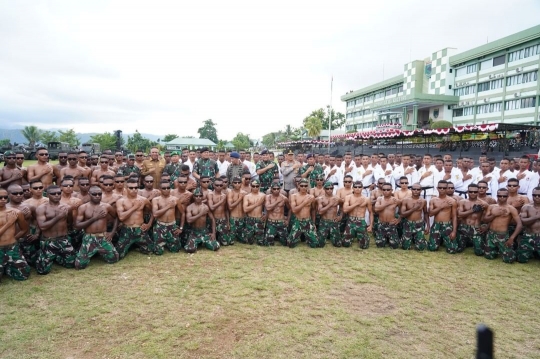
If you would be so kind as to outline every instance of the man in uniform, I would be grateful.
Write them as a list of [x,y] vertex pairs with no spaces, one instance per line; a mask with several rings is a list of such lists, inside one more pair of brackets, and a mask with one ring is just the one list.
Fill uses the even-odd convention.
[[243,208],[243,202],[244,196],[249,193],[241,190],[241,185],[242,185],[240,177],[232,177],[232,183],[233,189],[227,193],[227,203],[229,211],[229,219],[230,229],[233,242],[235,239],[242,243],[247,243],[244,230],[245,224],[245,214]]
[[[292,225],[287,242],[290,248],[294,248],[300,241],[302,233],[305,236],[309,246],[312,248],[322,247],[321,242],[317,237],[316,228],[314,224],[315,219],[314,213],[312,210],[312,204],[315,199],[313,195],[308,194],[308,188],[309,186],[307,178],[303,178],[299,184],[299,192],[291,196],[291,211],[294,213],[295,217],[292,222]],[[314,161],[313,156],[307,161]]]
[[341,210],[342,217],[340,225],[340,232],[343,234],[347,223],[347,220],[349,215],[343,211],[343,205],[347,196],[353,194],[352,182],[353,184],[353,179],[351,175],[345,175],[343,181],[344,187],[338,190],[336,196],[338,197]]
[[[163,254],[165,246],[171,252],[176,253],[180,251],[181,247],[180,235],[182,234],[184,223],[184,207],[181,202],[177,197],[171,196],[171,186],[169,182],[162,179],[160,185],[161,195],[152,199],[152,211],[155,221],[153,228],[153,238],[155,249],[154,253],[159,255]],[[177,213],[180,213],[179,220],[180,226],[177,225]]]
[[112,231],[107,232],[107,216],[110,215],[115,217],[116,213],[111,205],[101,202],[102,191],[98,186],[94,186],[89,190],[90,198],[90,202],[83,204],[78,208],[75,223],[75,228],[84,231],[81,246],[76,256],[75,265],[75,269],[83,269],[87,267],[90,261],[90,258],[96,254],[100,255],[106,263],[112,264],[119,260],[119,255],[112,243],[112,239],[116,231],[117,223],[116,218]]
[[305,179],[309,180],[310,189],[311,188],[315,187],[316,183],[316,178],[321,175],[324,176],[324,170],[320,165],[315,163],[315,157],[310,153],[307,157],[307,164],[301,167],[299,171],[299,175],[300,175]]
[[521,263],[526,263],[532,258],[534,253],[540,254],[540,187],[535,187],[532,192],[533,203],[524,205],[521,210],[520,217],[525,228],[523,236],[519,242],[517,253],[517,261]]
[[283,246],[287,245],[288,232],[287,230],[289,218],[286,218],[284,212],[285,207],[289,207],[289,202],[286,196],[279,191],[282,191],[278,182],[274,182],[271,186],[271,194],[265,196],[265,210],[266,208],[268,218],[266,224],[265,241],[268,245],[273,246],[277,236]]
[[135,157],[132,153],[127,156],[127,163],[120,166],[117,174],[119,174],[123,175],[125,180],[127,181],[130,175],[135,174],[140,175],[140,169],[139,167],[135,165]]
[[209,151],[207,147],[201,148],[201,158],[194,163],[192,176],[197,180],[201,181],[202,176],[208,177],[212,182],[216,178],[220,178],[219,169],[217,163],[213,160],[209,158]]
[[401,176],[398,181],[399,189],[400,190],[396,189],[393,194],[396,199],[401,200],[412,196],[412,192],[409,188],[409,182],[407,177],[405,176]]
[[68,220],[71,216],[71,208],[67,205],[60,202],[62,193],[60,187],[51,184],[47,191],[49,201],[36,208],[36,220],[41,232],[40,248],[36,263],[36,269],[39,274],[48,274],[52,267],[54,261],[67,268],[73,268],[76,257],[76,252],[68,236]]
[[[494,259],[498,256],[499,252],[502,254],[503,262],[508,263],[513,263],[516,258],[516,254],[513,248],[514,241],[522,229],[522,223],[518,211],[507,203],[508,193],[508,189],[499,189],[497,192],[497,204],[489,206],[482,220],[484,222],[489,224],[489,229],[487,234],[484,257],[488,259]],[[508,231],[512,218],[516,224],[516,227],[510,236]]]
[[141,173],[144,177],[149,175],[154,179],[153,186],[155,189],[159,189],[161,177],[161,175],[166,164],[164,159],[159,159],[159,149],[156,147],[152,147],[150,151],[150,159],[143,161]]
[[[204,196],[198,188],[193,193],[194,202],[187,207],[186,212],[187,221],[191,227],[190,232],[185,249],[187,253],[195,253],[199,245],[203,245],[208,249],[214,251],[218,250],[220,246],[216,240],[215,233],[216,228],[214,218],[207,205],[202,202]],[[210,222],[211,230],[209,234],[207,226],[207,222]]]
[[376,246],[380,248],[385,247],[387,239],[390,247],[396,249],[401,247],[401,239],[398,234],[397,229],[397,225],[400,221],[399,215],[396,219],[396,209],[401,205],[401,201],[392,196],[392,185],[387,182],[382,185],[381,191],[383,195],[377,199],[373,210],[379,214],[379,224],[375,234]]
[[459,252],[463,251],[469,241],[473,246],[475,255],[480,256],[484,255],[484,249],[483,230],[481,227],[481,221],[482,217],[489,205],[487,202],[478,199],[478,185],[474,184],[470,184],[468,187],[468,199],[464,199],[458,202],[457,215],[461,222],[458,227],[457,238]]
[[479,192],[478,193],[478,199],[483,201],[489,204],[489,205],[494,204],[496,203],[495,199],[491,196],[488,196],[487,193],[488,188],[488,184],[486,181],[482,180],[477,182]]
[[234,238],[230,230],[230,224],[229,213],[227,210],[227,194],[223,191],[225,187],[223,180],[221,178],[214,180],[214,191],[207,196],[208,204],[210,210],[214,217],[216,224],[216,239],[221,245],[225,246],[234,244]]
[[27,280],[30,274],[30,268],[23,255],[19,246],[19,239],[25,236],[28,231],[28,226],[24,216],[23,212],[17,209],[7,207],[8,197],[8,191],[4,189],[0,189],[0,280],[4,273],[16,280]]
[[82,204],[81,200],[72,196],[74,183],[70,177],[65,176],[61,183],[62,193],[60,203],[70,206],[71,214],[68,218],[68,234],[75,251],[78,251],[81,244],[83,232],[74,228],[74,221],[77,217],[77,211],[78,207]]
[[318,237],[323,246],[328,238],[335,247],[342,247],[342,237],[340,231],[341,216],[339,213],[339,207],[340,201],[338,197],[333,195],[334,187],[333,182],[327,181],[324,185],[324,195],[320,196],[316,198],[318,206],[317,210],[320,217],[320,221],[318,227]]
[[283,188],[288,194],[291,189],[296,188],[295,177],[297,175],[298,171],[302,164],[294,159],[294,154],[292,150],[289,150],[286,155],[286,160],[281,163],[281,169],[283,177]]
[[251,183],[251,193],[247,194],[243,199],[243,209],[246,216],[245,219],[246,237],[249,244],[257,243],[259,245],[263,245],[267,246],[268,244],[265,239],[264,235],[264,231],[266,219],[266,214],[264,210],[264,205],[266,197],[265,193],[260,193],[260,180],[253,180]]
[[[353,194],[346,196],[343,205],[343,211],[348,214],[347,224],[344,231],[342,243],[344,247],[350,247],[352,244],[355,238],[358,238],[360,248],[365,249],[369,248],[369,237],[368,232],[372,232],[372,207],[370,199],[367,197],[363,196],[363,185],[361,181],[355,181],[353,185]],[[366,210],[368,213],[368,220],[369,224],[366,224]]]
[[411,188],[411,196],[403,199],[401,205],[400,214],[402,217],[403,226],[402,247],[403,249],[408,250],[414,244],[416,250],[422,251],[426,248],[427,244],[425,237],[429,232],[430,226],[426,200],[420,197],[422,189],[421,185],[418,183],[414,183]]
[[48,152],[46,148],[41,147],[37,149],[36,156],[37,160],[38,160],[37,164],[28,167],[28,173],[27,177],[29,183],[31,183],[38,180],[42,183],[45,190],[52,184],[53,180],[53,167],[48,162],[49,156]]
[[256,165],[256,171],[259,176],[259,180],[261,184],[261,188],[260,192],[265,193],[269,189],[274,178],[279,175],[278,168],[277,164],[274,162],[269,160],[268,150],[263,150],[261,153],[262,159]]
[[240,154],[236,152],[233,152],[230,154],[231,162],[227,167],[226,175],[231,188],[233,188],[232,186],[232,182],[233,178],[237,177],[241,177],[244,172],[245,171],[249,171],[246,165],[243,164],[240,159]]
[[23,203],[24,199],[24,193],[21,186],[16,184],[13,184],[8,187],[9,199],[9,203],[7,204],[7,208],[13,208],[22,212],[26,221],[29,225],[29,231],[19,241],[19,245],[23,255],[29,265],[34,266],[36,261],[39,248],[39,241],[40,233],[36,226],[34,216],[35,218],[35,207],[25,203]]
[[456,216],[457,202],[453,199],[446,196],[447,188],[447,182],[442,180],[437,183],[437,189],[439,193],[439,197],[433,197],[429,205],[429,215],[434,217],[434,221],[431,228],[428,246],[428,251],[437,251],[442,241],[444,242],[447,253],[454,254],[458,252],[458,247],[456,238],[457,230],[457,214]]

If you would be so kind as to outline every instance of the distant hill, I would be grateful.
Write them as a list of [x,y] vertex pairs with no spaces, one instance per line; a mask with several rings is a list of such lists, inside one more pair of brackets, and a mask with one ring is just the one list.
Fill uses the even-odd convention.
[[[9,139],[11,143],[26,143],[27,141],[21,133],[21,129],[0,129],[0,140],[5,139]],[[78,138],[79,138],[82,144],[89,141],[91,136],[92,136],[98,133],[77,133]],[[155,135],[151,134],[141,133],[142,136],[147,138],[153,141],[157,141],[157,140],[162,138],[164,136]],[[127,141],[127,137],[133,134],[131,133],[122,133],[123,137],[125,141]]]

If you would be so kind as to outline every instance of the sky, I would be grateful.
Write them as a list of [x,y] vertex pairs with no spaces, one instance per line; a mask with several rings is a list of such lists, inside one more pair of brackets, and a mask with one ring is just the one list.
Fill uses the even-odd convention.
[[275,0],[269,3],[231,0],[227,1],[81,1],[0,0],[0,128],[35,125],[42,129],[74,129],[78,132],[109,132],[119,129],[126,133],[140,132],[161,135],[172,133],[182,136],[198,136],[197,130],[207,118],[215,121],[219,139],[231,140],[239,131],[256,139],[270,132],[283,130],[287,124],[297,128],[312,111],[331,104],[335,110],[345,113],[345,105],[339,98],[350,90],[355,90],[403,73],[403,64],[416,59],[424,59],[443,47],[455,47],[460,52],[540,24],[540,0],[517,0],[509,4],[480,0],[456,0],[449,2],[409,0],[349,1],[287,1]]

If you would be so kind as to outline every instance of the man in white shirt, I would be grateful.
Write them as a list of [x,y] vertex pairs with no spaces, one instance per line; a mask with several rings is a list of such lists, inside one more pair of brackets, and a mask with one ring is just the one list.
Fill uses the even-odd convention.
[[434,193],[434,189],[435,185],[434,178],[436,171],[438,172],[434,165],[431,164],[432,160],[432,156],[429,154],[425,154],[423,157],[423,165],[418,171],[419,178],[419,182],[422,187],[422,192],[421,196],[426,199],[428,205],[429,207],[429,202]]
[[442,179],[446,181],[450,181],[454,184],[454,188],[458,188],[462,186],[463,180],[463,175],[461,171],[457,168],[453,166],[453,164],[452,160],[446,160],[444,164],[443,174]]
[[356,167],[352,173],[353,179],[353,183],[357,181],[361,181],[363,185],[363,196],[369,197],[370,192],[369,188],[374,181],[374,171],[372,167],[369,163],[369,156],[365,155],[361,158],[361,165]]
[[512,178],[515,178],[515,174],[510,170],[510,162],[508,158],[503,158],[500,162],[500,168],[498,182],[498,188],[507,188],[508,180]]
[[335,156],[330,155],[328,165],[324,171],[325,176],[326,180],[332,183],[334,188],[333,194],[335,195],[338,189],[343,188],[343,182],[344,176],[341,168],[337,166],[335,162],[336,160]]
[[490,172],[494,173],[495,174],[499,177],[500,175],[500,167],[499,169],[496,165],[496,161],[494,157],[491,157],[487,159],[487,161],[489,164],[490,168]]
[[497,196],[498,184],[498,176],[491,172],[490,171],[490,167],[488,161],[481,163],[480,168],[481,172],[477,174],[473,178],[473,183],[478,184],[480,180],[488,183],[487,195],[493,197],[491,198],[497,199],[496,194]]
[[[474,159],[470,158],[470,162],[469,166],[470,170],[470,174],[475,178],[481,173],[481,169],[480,167],[482,163],[487,161],[487,156],[483,155],[480,155],[479,158],[479,165],[475,167],[474,166]],[[475,180],[473,183],[477,183]]]
[[538,184],[538,175],[528,170],[530,165],[530,160],[527,155],[523,155],[519,160],[519,171],[514,172],[515,178],[519,179],[519,190],[518,194],[523,195],[527,195],[531,203],[533,202],[532,195],[532,191]]
[[256,171],[256,165],[252,162],[248,160],[251,158],[251,154],[246,152],[247,151],[240,151],[240,155],[242,159],[242,163],[245,164],[250,172],[251,176],[251,180],[253,180],[258,179],[258,175]]
[[[342,164],[341,165],[341,169],[344,175],[348,174],[352,175],[352,173],[356,167],[356,163],[352,161],[352,156],[350,152],[346,152],[343,158],[344,160]],[[361,155],[356,155],[355,157],[359,158],[359,164],[361,161]]]
[[393,172],[393,183],[396,184],[402,176],[408,177],[409,186],[413,186],[411,185],[419,181],[418,171],[417,173],[416,167],[411,165],[411,155],[405,154],[401,156],[401,164],[396,167]]
[[376,182],[381,178],[383,178],[386,183],[390,183],[392,186],[393,190],[396,188],[395,183],[392,183],[392,175],[393,171],[392,166],[388,163],[387,162],[387,157],[383,156],[379,156],[379,164],[376,169],[375,167],[374,174],[374,181]]
[[225,152],[224,150],[220,150],[219,152],[218,150],[218,158],[216,162],[218,166],[220,175],[221,174],[226,174],[227,172],[228,167],[230,163],[229,162],[225,160]]

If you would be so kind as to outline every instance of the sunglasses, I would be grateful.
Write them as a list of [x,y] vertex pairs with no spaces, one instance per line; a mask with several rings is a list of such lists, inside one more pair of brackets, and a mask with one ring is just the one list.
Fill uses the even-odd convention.
[[23,189],[23,192],[26,193],[30,192],[30,190],[28,189]]
[[[128,185],[128,189],[131,190],[135,190],[139,188],[137,187],[129,187]],[[111,185],[112,187],[112,184]]]
[[48,195],[51,196],[61,195],[61,192],[49,192]]
[[38,154],[38,156],[49,156],[49,154],[47,153],[42,153]]
[[278,191],[281,189],[279,188],[273,188],[270,190],[274,191]]
[[17,160],[23,160],[26,158],[22,157],[16,157]]
[[111,184],[104,184],[103,182],[103,186],[111,187],[115,184],[109,183]]
[[223,187],[223,184],[214,184],[214,187]]
[[324,181],[324,179],[316,179],[316,181]]
[[447,187],[437,187],[437,189],[447,189]]
[[168,187],[161,187],[161,190],[169,190],[172,188]]
[[74,186],[75,185],[62,185],[62,187],[70,187],[70,188]]
[[359,186],[355,185],[355,186],[352,187],[354,188],[363,188],[363,186]]
[[408,182],[401,182],[399,183],[403,185],[404,184],[408,184]]
[[210,183],[210,181],[206,181],[208,180],[204,181],[201,181],[201,183]]
[[11,192],[11,195],[18,196],[20,196],[24,194],[24,192],[20,191],[22,192]]
[[532,197],[539,198],[540,196],[540,194],[532,194]]
[[187,181],[178,181],[179,184],[187,184]]
[[115,183],[125,183],[125,181],[115,181]]
[[250,178],[243,178],[244,182],[246,180],[251,180],[251,176]]
[[110,162],[106,161],[100,161],[101,164],[107,164]]
[[4,196],[0,196],[0,200],[7,200],[8,198],[8,196],[6,195]]
[[79,159],[86,159],[89,157],[85,156],[79,156]]
[[99,196],[103,196],[102,195],[101,191],[100,193],[90,193],[91,196],[95,196],[95,197]]
[[392,191],[392,189],[382,189],[382,191]]
[[231,183],[236,184],[241,184],[241,181],[234,181]]
[[32,189],[37,190],[43,190],[44,188],[44,186],[39,186],[37,187],[32,187]]
[[512,185],[508,184],[507,187],[517,187],[520,185]]
[[136,157],[143,157],[143,155],[136,155]]
[[477,191],[470,191],[469,189],[468,193],[476,194],[479,192]]
[[68,157],[66,156],[59,156],[59,159],[65,159]]
[[344,181],[344,183],[352,183],[352,181]]
[[325,188],[325,190],[332,190],[335,188],[333,187],[329,187]]
[[307,185],[300,185],[299,187],[305,188],[309,186]]
[[79,186],[84,187],[89,186],[89,183],[79,183]]
[[498,198],[506,198],[509,196],[507,195],[497,195]]
[[251,185],[252,188],[258,188],[261,186],[259,185]]
[[412,188],[412,191],[420,191],[423,189],[419,188]]
[[193,197],[200,198],[198,197],[203,197],[203,195],[194,195]]

